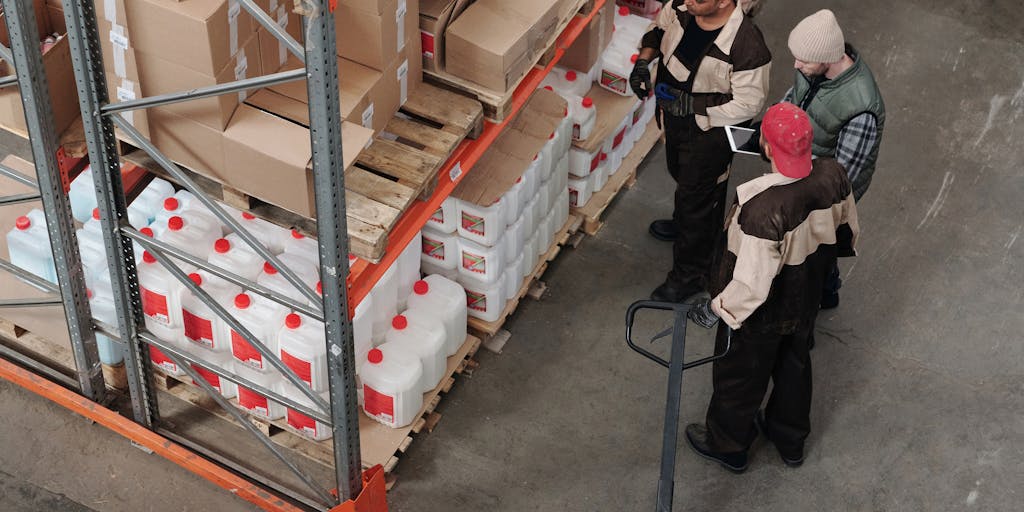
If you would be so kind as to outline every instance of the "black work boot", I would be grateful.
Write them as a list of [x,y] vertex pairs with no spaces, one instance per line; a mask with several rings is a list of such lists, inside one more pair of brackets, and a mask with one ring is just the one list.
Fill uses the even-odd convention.
[[652,222],[649,227],[649,233],[655,238],[662,241],[674,242],[678,238],[679,232],[678,226],[676,224],[672,219],[660,219]]
[[743,473],[748,467],[748,451],[729,453],[713,452],[709,447],[707,441],[708,434],[705,424],[694,423],[686,426],[685,433],[689,445],[697,454],[709,460],[716,462],[728,470],[734,473]]
[[692,283],[685,285],[678,285],[671,281],[667,280],[652,292],[650,298],[656,301],[674,303],[682,303],[697,294],[703,291],[699,285]]
[[[802,450],[784,453],[776,444],[776,448],[782,460],[786,466],[793,468],[800,467],[803,463],[805,458]],[[775,444],[770,435],[763,410],[759,410],[755,416],[755,424],[762,435],[768,440]]]

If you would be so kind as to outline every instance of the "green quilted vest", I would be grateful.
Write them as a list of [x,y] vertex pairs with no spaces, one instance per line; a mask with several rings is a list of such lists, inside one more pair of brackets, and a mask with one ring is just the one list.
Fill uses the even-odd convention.
[[[807,109],[814,131],[812,151],[816,157],[835,157],[840,132],[849,120],[865,112],[871,112],[876,118],[879,141],[883,132],[885,121],[885,107],[874,78],[870,70],[852,47],[848,45],[847,52],[854,60],[854,65],[835,78],[823,82]],[[858,199],[868,187],[877,161],[879,144],[876,144],[868,158],[865,168],[853,183],[854,195]],[[799,104],[809,91],[811,83],[801,72],[795,71],[796,77],[793,93],[794,103]]]

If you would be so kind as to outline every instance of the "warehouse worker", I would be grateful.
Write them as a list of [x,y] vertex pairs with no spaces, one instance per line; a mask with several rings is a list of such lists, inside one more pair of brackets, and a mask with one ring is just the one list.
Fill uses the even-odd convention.
[[[769,108],[762,123],[761,150],[773,171],[737,187],[735,204],[729,215],[726,240],[713,289],[714,298],[698,302],[688,314],[693,321],[709,329],[721,318],[733,330],[730,351],[713,365],[713,393],[704,424],[690,424],[685,431],[688,442],[697,453],[739,473],[747,468],[747,452],[759,429],[774,443],[785,464],[798,467],[804,460],[804,442],[809,433],[812,382],[809,346],[817,316],[819,292],[837,256],[852,256],[858,231],[856,209],[846,172],[835,159],[824,157],[812,160],[813,128],[807,114],[791,103],[780,103]],[[727,328],[719,326],[716,352],[724,350]],[[763,414],[758,411],[771,380],[774,386]]]
[[[884,102],[872,73],[855,48],[845,43],[843,33],[832,11],[820,10],[800,22],[789,34],[788,45],[795,59],[795,83],[782,100],[796,104],[807,112],[814,128],[813,154],[817,157],[833,157],[845,168],[852,187],[855,201],[859,201],[870,185],[879,152],[879,147],[885,122]],[[821,306],[824,310],[838,307],[841,282],[838,266],[834,266],[822,292]]]
[[[631,87],[641,99],[655,93],[665,130],[667,167],[676,184],[673,219],[654,221],[649,228],[652,235],[661,240],[674,241],[672,269],[664,282],[650,295],[653,300],[680,302],[707,288],[716,235],[722,231],[729,170],[732,156],[724,126],[748,123],[764,106],[768,87],[771,56],[760,31],[733,0],[672,0],[659,14],[654,27],[642,37],[640,54],[630,78]],[[657,80],[652,92],[649,63],[659,57]]]

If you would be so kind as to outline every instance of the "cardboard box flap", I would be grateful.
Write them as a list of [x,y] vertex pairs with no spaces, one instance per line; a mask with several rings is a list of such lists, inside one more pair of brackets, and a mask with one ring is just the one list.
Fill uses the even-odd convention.
[[622,120],[635,107],[639,100],[634,96],[622,96],[606,90],[595,84],[587,94],[593,100],[597,115],[595,126],[588,139],[581,141],[574,141],[572,145],[588,152],[592,152],[603,144]]
[[[361,115],[370,102],[369,96],[380,83],[382,74],[368,67],[342,58],[338,58],[339,93],[340,111],[342,119],[352,119],[353,112]],[[303,105],[308,104],[308,93],[306,81],[301,80],[272,85],[269,90]],[[285,113],[270,109],[273,112],[281,114],[296,122],[308,126],[308,107],[303,107],[307,112],[301,113],[299,108],[293,106]],[[279,71],[285,71],[302,68],[302,64],[293,55]]]
[[245,103],[267,112],[277,115],[293,122],[304,126],[308,126],[308,105],[269,89],[263,89],[247,97]]

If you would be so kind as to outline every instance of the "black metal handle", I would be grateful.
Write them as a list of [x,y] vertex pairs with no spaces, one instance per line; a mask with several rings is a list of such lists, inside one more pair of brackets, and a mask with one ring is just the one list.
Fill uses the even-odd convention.
[[[676,316],[686,316],[692,305],[688,304],[660,302],[658,301],[642,300],[635,302],[628,307],[626,317],[626,342],[631,349],[653,361],[667,368],[670,366],[670,362],[637,345],[632,338],[632,329],[636,313],[641,310],[647,309],[667,311],[674,311]],[[693,361],[684,363],[683,370],[706,364],[723,357],[729,352],[731,345],[732,328],[727,327],[726,348],[720,353]]]

